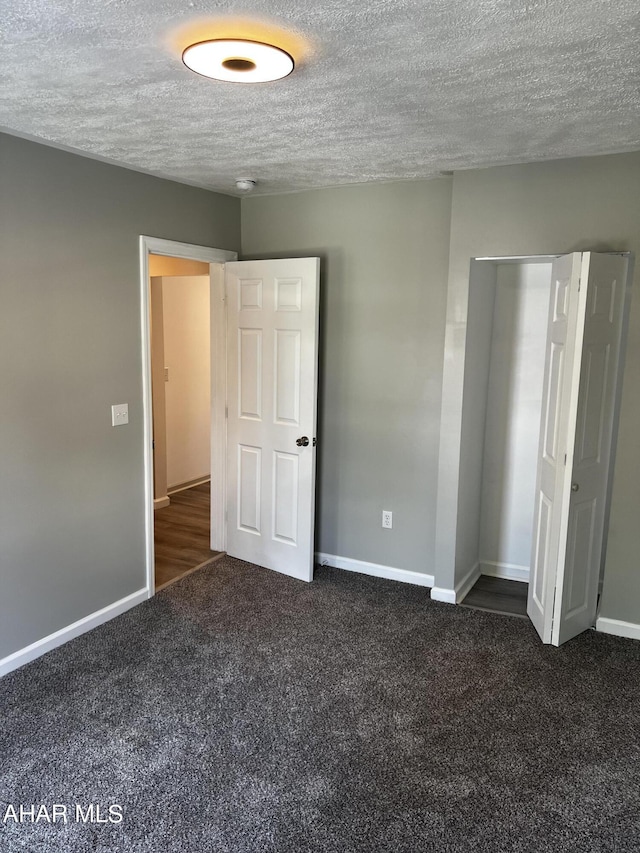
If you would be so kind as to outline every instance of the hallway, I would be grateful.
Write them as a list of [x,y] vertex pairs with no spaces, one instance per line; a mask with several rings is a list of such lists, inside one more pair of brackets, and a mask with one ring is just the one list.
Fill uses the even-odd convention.
[[170,583],[201,564],[217,556],[220,552],[210,551],[210,482],[171,494],[171,506],[154,511],[155,581],[157,590]]

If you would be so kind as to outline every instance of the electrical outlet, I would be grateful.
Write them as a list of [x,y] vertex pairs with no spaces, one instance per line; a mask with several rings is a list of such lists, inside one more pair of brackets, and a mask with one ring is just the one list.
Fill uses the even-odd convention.
[[391,529],[393,525],[392,524],[392,517],[393,513],[391,511],[383,510],[382,513],[382,527],[387,529]]

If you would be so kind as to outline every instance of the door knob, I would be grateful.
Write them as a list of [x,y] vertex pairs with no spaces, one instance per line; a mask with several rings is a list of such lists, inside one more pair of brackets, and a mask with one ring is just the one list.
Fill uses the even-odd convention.
[[577,492],[579,490],[579,486],[578,483],[572,483],[571,487],[571,491],[573,492]]
[[296,445],[305,447],[309,445],[309,438],[306,436],[302,436],[296,440]]

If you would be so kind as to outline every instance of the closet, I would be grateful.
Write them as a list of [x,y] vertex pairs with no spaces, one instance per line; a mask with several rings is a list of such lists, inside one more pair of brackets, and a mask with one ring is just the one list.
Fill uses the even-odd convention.
[[558,645],[594,624],[604,564],[612,467],[620,392],[621,359],[630,262],[626,255],[585,253],[554,257],[474,259],[471,263],[465,356],[460,480],[456,542],[456,564],[472,576],[482,574],[529,583],[527,612],[544,642]]

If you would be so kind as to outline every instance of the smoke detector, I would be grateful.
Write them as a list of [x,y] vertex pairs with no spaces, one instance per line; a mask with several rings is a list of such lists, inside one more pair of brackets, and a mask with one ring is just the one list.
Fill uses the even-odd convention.
[[248,193],[252,191],[255,187],[257,182],[253,179],[249,178],[238,178],[235,182],[236,189],[240,192],[244,193]]

